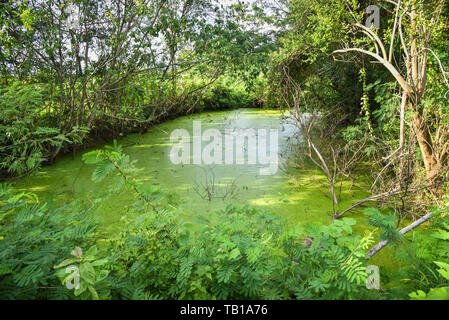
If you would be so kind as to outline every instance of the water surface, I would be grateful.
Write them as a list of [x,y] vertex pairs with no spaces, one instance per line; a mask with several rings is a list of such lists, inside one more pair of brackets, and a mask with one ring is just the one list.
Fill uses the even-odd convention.
[[[175,144],[170,141],[170,134],[177,129],[186,129],[193,138],[193,121],[201,121],[203,132],[208,129],[217,129],[224,137],[226,129],[279,129],[279,152],[281,156],[281,168],[283,159],[287,159],[292,145],[303,142],[297,128],[286,118],[286,114],[276,110],[248,109],[239,109],[230,111],[216,112],[208,112],[178,118],[152,127],[147,133],[130,135],[118,141],[132,160],[136,160],[137,171],[133,174],[137,180],[146,184],[160,185],[161,190],[178,200],[176,206],[182,211],[181,218],[189,222],[195,222],[195,218],[225,207],[230,203],[237,205],[248,205],[267,210],[292,222],[329,224],[331,220],[332,204],[329,190],[318,181],[325,181],[324,176],[316,169],[305,168],[297,171],[293,179],[280,168],[275,175],[260,175],[260,169],[267,166],[258,164],[252,165],[174,165],[170,158],[170,152]],[[53,165],[45,167],[38,172],[15,183],[14,188],[19,191],[33,192],[41,197],[52,196],[56,202],[62,204],[77,199],[95,199],[106,194],[111,181],[107,179],[100,183],[93,183],[91,177],[95,166],[82,163],[82,152],[74,157],[66,156],[60,159]],[[101,203],[98,213],[102,221],[102,225],[106,233],[115,233],[120,230],[121,218],[135,201],[135,195],[129,190],[125,188]],[[343,193],[340,205],[344,209],[362,197],[361,191],[354,188]],[[368,227],[363,223],[365,219],[358,210],[348,214],[359,222],[355,228],[358,232],[362,232]],[[204,187],[213,185],[217,192],[211,200],[204,196]],[[382,253],[374,259],[377,261],[385,260],[386,256]]]
[[[231,202],[238,205],[246,204],[269,210],[294,222],[330,222],[331,201],[327,190],[317,182],[324,177],[314,169],[300,171],[293,181],[288,177],[282,168],[283,160],[288,153],[291,142],[301,143],[301,138],[296,127],[280,111],[255,109],[239,109],[234,111],[210,112],[183,117],[157,125],[143,135],[133,134],[118,141],[132,160],[136,160],[137,171],[135,177],[142,183],[159,185],[163,191],[173,194],[179,199],[186,219],[224,207]],[[193,121],[201,121],[203,132],[209,129],[218,129],[225,137],[225,129],[279,129],[279,148],[281,167],[275,175],[260,175],[260,169],[268,166],[263,164],[249,165],[246,156],[244,165],[174,165],[170,158],[170,152],[174,144],[170,140],[170,133],[177,129],[185,129],[190,133],[193,141]],[[45,167],[37,173],[21,180],[15,184],[15,188],[20,191],[34,192],[40,196],[52,194],[60,203],[82,198],[93,199],[107,191],[109,181],[93,184],[91,177],[94,166],[84,164],[81,160],[81,152],[74,159],[70,156],[62,157],[54,165]],[[105,202],[99,212],[107,228],[113,228],[118,223],[125,209],[134,202],[134,194],[125,189]],[[212,200],[200,195],[207,186],[215,186],[216,193]],[[357,194],[351,192],[344,195],[342,206],[353,201]],[[268,139],[267,155],[271,146]],[[203,147],[209,143],[203,141]]]

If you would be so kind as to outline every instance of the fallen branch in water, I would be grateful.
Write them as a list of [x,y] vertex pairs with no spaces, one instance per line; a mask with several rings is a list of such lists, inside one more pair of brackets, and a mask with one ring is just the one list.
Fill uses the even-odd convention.
[[393,190],[391,191],[372,196],[369,197],[359,201],[353,205],[335,216],[335,219],[340,219],[343,215],[359,206],[364,204],[368,202],[373,202],[381,200],[384,200],[390,197],[398,195],[404,192],[402,191],[397,190]]
[[336,215],[336,219],[340,219],[343,215],[352,210],[365,203],[370,202],[380,201],[396,196],[403,194],[412,194],[421,192],[421,191],[429,189],[442,184],[449,181],[449,179],[442,179],[441,181],[427,185],[405,191],[399,189],[395,189],[387,192],[376,195],[363,199]]
[[[429,213],[418,220],[414,222],[408,226],[404,228],[399,231],[402,235],[404,235],[428,221],[429,221],[432,216],[432,213]],[[390,241],[391,240],[385,240],[381,242],[380,242],[370,250],[369,249],[368,254],[371,258],[372,257],[381,250],[385,247],[387,246]]]

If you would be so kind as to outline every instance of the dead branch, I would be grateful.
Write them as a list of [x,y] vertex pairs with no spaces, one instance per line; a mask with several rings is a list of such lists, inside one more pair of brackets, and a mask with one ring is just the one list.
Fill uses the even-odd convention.
[[[429,221],[433,214],[431,213],[430,213],[417,220],[411,224],[404,228],[399,231],[402,235],[404,235],[428,221]],[[389,244],[390,240],[385,240],[381,242],[380,242],[376,245],[370,250],[369,249],[368,254],[371,258],[372,257],[377,253],[384,248]]]

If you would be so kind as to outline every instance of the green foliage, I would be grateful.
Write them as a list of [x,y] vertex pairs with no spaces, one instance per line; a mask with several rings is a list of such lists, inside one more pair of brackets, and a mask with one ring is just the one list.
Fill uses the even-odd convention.
[[396,226],[397,222],[397,218],[395,214],[391,213],[387,214],[383,214],[378,210],[373,208],[369,208],[365,210],[365,215],[369,217],[367,224],[376,228],[380,229],[381,233],[380,234],[380,241],[388,240],[393,243],[397,243],[402,241],[403,237],[397,229]]
[[58,148],[62,147],[64,143],[81,142],[80,134],[85,131],[76,127],[66,134],[62,134],[58,128],[44,126],[47,124],[43,116],[45,107],[42,88],[34,85],[23,85],[17,81],[9,86],[0,88],[0,152],[1,156],[0,165],[0,169],[7,175],[20,175],[37,170],[41,165],[49,159],[51,153]]
[[[405,298],[413,291],[410,297],[416,299],[441,299],[447,296],[449,269],[447,263],[449,232],[447,217],[440,218],[432,227],[431,232],[416,232],[410,245],[406,247],[405,259],[414,259],[413,264],[400,270],[395,279],[400,281],[404,275],[414,276],[415,281],[384,292],[366,290],[367,250],[373,246],[375,233],[380,229],[380,239],[400,240],[394,232],[394,215],[382,215],[376,208],[367,210],[369,221],[376,229],[361,236],[353,231],[354,219],[344,218],[329,225],[292,225],[268,212],[246,207],[229,206],[224,210],[212,213],[189,224],[178,218],[178,209],[158,205],[157,210],[149,210],[144,186],[134,184],[132,176],[134,169],[133,163],[116,143],[101,150],[89,152],[84,155],[84,162],[104,167],[106,162],[114,165],[94,174],[93,178],[100,180],[116,175],[121,181],[113,182],[133,187],[138,201],[123,219],[123,229],[109,240],[101,252],[94,243],[98,239],[95,222],[90,215],[94,209],[77,202],[57,210],[41,204],[33,194],[22,193],[16,195],[4,184],[0,189],[1,198],[0,269],[0,297],[8,299],[26,298],[31,299],[277,299],[377,299],[391,296]],[[67,272],[69,266],[79,271],[79,287],[69,291],[65,286],[73,280],[73,274]],[[84,254],[81,248],[89,248]]]
[[0,299],[64,299],[68,297],[65,289],[53,274],[53,266],[57,264],[63,256],[67,256],[70,252],[70,248],[83,244],[87,245],[93,243],[96,236],[97,223],[87,205],[78,202],[58,209],[53,209],[44,203],[40,203],[33,194],[25,194],[13,195],[8,186],[4,185],[0,189]]
[[[286,7],[268,15],[259,5],[235,4],[222,11],[216,3],[203,0],[143,1],[120,3],[86,0],[69,2],[79,9],[82,27],[68,27],[65,6],[54,0],[12,1],[2,3],[0,39],[0,174],[2,178],[27,174],[37,170],[71,145],[81,144],[87,136],[92,139],[117,137],[132,132],[143,132],[156,121],[201,110],[267,105],[283,106],[280,96],[285,70],[301,86],[307,103],[313,110],[332,114],[331,120],[345,118],[340,135],[349,147],[360,145],[367,127],[375,143],[369,142],[364,151],[368,156],[397,149],[398,140],[398,88],[387,71],[374,68],[366,57],[353,56],[353,64],[336,63],[331,52],[344,46],[375,50],[373,42],[351,28],[355,20],[363,21],[366,1],[344,0],[321,1],[295,0],[278,3]],[[116,238],[110,239],[107,252],[100,252],[95,245],[97,224],[91,216],[95,209],[79,200],[56,210],[30,193],[12,194],[6,185],[0,187],[0,298],[149,299],[163,298],[180,299],[333,299],[378,297],[364,289],[367,251],[373,242],[373,232],[362,237],[353,232],[354,220],[343,219],[330,225],[292,226],[266,212],[231,206],[194,225],[182,223],[173,208],[165,208],[159,201],[164,194],[157,187],[143,185],[133,178],[135,163],[115,144],[83,155],[84,163],[96,166],[92,176],[94,182],[110,179],[110,195],[124,187],[133,191],[138,201],[124,220],[126,226]],[[368,209],[368,224],[380,230],[380,239],[396,243],[397,258],[407,265],[392,276],[396,288],[385,293],[394,297],[418,299],[448,298],[449,229],[447,219],[442,218],[425,232],[413,232],[411,239],[405,239],[396,229],[396,215]],[[447,127],[449,110],[443,67],[449,64],[446,7],[428,45],[441,60],[428,55],[427,89],[419,109],[432,122],[428,125],[431,135]],[[80,287],[72,292],[63,288],[69,279],[65,271],[70,265],[80,269]],[[393,28],[391,19],[382,19],[382,28],[376,32],[381,39],[389,39]],[[403,74],[405,64],[399,62],[398,48],[392,47],[396,58],[394,63]],[[278,32],[266,31],[266,23],[278,27]],[[409,34],[408,22],[405,18],[402,31]],[[430,1],[422,6],[433,8]],[[84,255],[80,248],[89,248]]]
[[[229,206],[226,210],[210,214],[208,218],[192,224],[183,223],[172,208],[166,209],[162,208],[149,212],[141,202],[124,219],[125,226],[117,238],[111,239],[108,253],[112,297],[123,299],[296,299],[322,298],[326,299],[353,298],[365,290],[366,270],[365,251],[372,240],[372,234],[362,238],[352,232],[353,219],[343,219],[329,226],[288,227],[285,221],[268,213],[246,207],[240,208]],[[119,145],[102,150],[86,153],[84,161],[102,166],[103,161],[113,161],[118,164],[123,157]],[[141,189],[136,188],[136,197],[142,199]],[[128,175],[122,172],[124,181],[132,180]]]
[[[446,287],[432,288],[427,294],[421,290],[410,294],[411,300],[449,300],[449,286],[444,286]],[[437,270],[441,276],[449,282],[449,264],[441,262],[436,262],[434,263],[441,268]]]
[[136,193],[140,200],[147,205],[151,206],[154,211],[157,211],[154,202],[159,200],[161,196],[161,193],[158,186],[145,187],[130,176],[130,175],[135,169],[135,161],[131,161],[128,155],[123,154],[121,145],[120,147],[114,139],[114,146],[107,146],[103,149],[85,153],[83,156],[83,161],[87,164],[97,164],[91,179],[95,182],[99,182],[105,179],[109,176],[114,175],[119,179],[114,181],[110,189],[111,192],[118,190],[124,185],[131,190]]
[[[30,173],[44,163],[53,161],[59,153],[76,150],[76,145],[88,139],[113,138],[130,133],[145,131],[150,125],[167,118],[208,109],[232,108],[257,105],[258,78],[266,67],[266,60],[273,49],[273,38],[264,33],[247,29],[247,22],[254,26],[261,26],[259,19],[263,17],[261,9],[255,7],[242,7],[226,10],[219,4],[203,0],[181,1],[140,1],[127,4],[88,0],[60,3],[54,0],[45,0],[36,5],[26,1],[12,1],[2,4],[0,15],[2,26],[0,33],[0,80],[3,86],[0,90],[0,167],[4,176],[18,176]],[[79,17],[68,17],[68,5],[79,13]],[[83,27],[67,24],[71,18],[82,22]]]
[[[143,214],[134,219],[128,218],[127,226],[118,239],[111,242],[110,253],[113,271],[112,276],[116,278],[112,291],[117,298],[129,299],[321,299],[356,298],[356,293],[361,296],[364,289],[366,278],[366,265],[362,242],[367,242],[351,232],[350,221],[344,221],[331,229],[324,226],[288,228],[282,219],[274,217],[268,213],[246,207],[240,208],[230,206],[225,210],[211,214],[205,222],[188,226],[179,222],[174,212],[162,211],[156,215]],[[299,239],[304,239],[308,233],[315,237],[311,246],[307,246]]]
[[[390,282],[389,287],[386,293],[387,297],[399,299],[405,299],[409,298],[418,299],[443,299],[446,295],[446,288],[448,284],[446,268],[449,260],[449,220],[447,214],[447,206],[440,209],[434,209],[434,214],[430,223],[425,227],[412,231],[408,236],[403,239],[403,245],[395,249],[394,258],[402,265],[399,269],[391,273],[385,281]],[[424,292],[429,292],[428,296]]]
[[73,295],[75,298],[82,299],[104,300],[109,298],[109,291],[108,289],[111,283],[105,280],[111,271],[102,268],[104,268],[108,261],[106,258],[100,259],[97,257],[98,251],[96,244],[88,249],[84,255],[81,248],[77,247],[71,253],[74,258],[66,259],[53,268],[57,269],[56,274],[62,281],[62,285],[66,285],[69,280],[71,280],[72,275],[67,275],[66,272],[67,267],[71,266],[75,267],[75,271],[79,277],[77,285],[73,291]]
[[254,87],[250,91],[241,78],[224,77],[212,85],[207,89],[199,100],[197,108],[200,110],[229,109],[243,107],[253,107],[257,102],[257,97],[255,96]]

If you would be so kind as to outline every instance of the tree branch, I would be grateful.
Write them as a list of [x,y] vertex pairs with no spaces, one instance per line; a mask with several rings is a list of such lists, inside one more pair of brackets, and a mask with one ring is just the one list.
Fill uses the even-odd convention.
[[[434,213],[429,213],[418,220],[414,222],[408,226],[400,230],[400,234],[404,235],[428,221],[429,221],[433,214]],[[372,248],[372,249],[368,251],[368,256],[372,257],[381,250],[389,244],[390,240],[387,240],[380,242]]]
[[379,55],[370,51],[364,49],[358,48],[347,48],[345,49],[335,50],[332,54],[338,53],[357,52],[365,54],[370,56],[374,58],[384,65],[390,72],[395,78],[401,86],[407,93],[411,93],[415,91],[413,89],[397,70],[393,65]]

